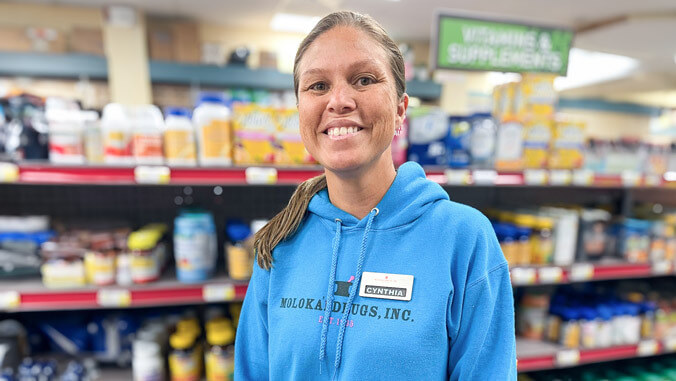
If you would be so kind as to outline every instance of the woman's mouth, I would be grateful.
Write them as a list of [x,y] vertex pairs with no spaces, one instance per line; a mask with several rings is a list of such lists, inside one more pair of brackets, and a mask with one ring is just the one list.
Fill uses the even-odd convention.
[[360,127],[355,126],[353,127],[334,127],[327,129],[324,133],[328,135],[332,139],[339,139],[347,137],[354,135],[364,129]]

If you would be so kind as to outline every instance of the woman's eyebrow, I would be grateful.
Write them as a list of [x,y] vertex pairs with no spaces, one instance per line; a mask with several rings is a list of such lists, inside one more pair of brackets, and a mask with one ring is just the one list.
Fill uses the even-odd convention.
[[[378,68],[377,60],[368,58],[370,59],[365,59],[353,62],[347,67],[348,71],[353,71],[351,70],[359,69],[367,65],[370,68]],[[329,69],[319,68],[312,68],[302,72],[301,76],[313,74],[322,74],[326,73]]]

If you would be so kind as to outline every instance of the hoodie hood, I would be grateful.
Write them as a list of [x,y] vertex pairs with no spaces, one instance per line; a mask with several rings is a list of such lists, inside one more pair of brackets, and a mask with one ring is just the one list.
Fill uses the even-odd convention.
[[[449,196],[440,185],[428,180],[422,167],[414,162],[406,162],[399,167],[397,174],[391,186],[376,207],[379,211],[377,227],[374,227],[370,230],[379,230],[393,228],[411,223],[419,217],[435,202],[439,200],[448,200]],[[368,216],[361,220],[336,207],[331,203],[327,189],[323,189],[312,198],[308,207],[309,212],[328,220],[332,223],[339,218],[342,222],[343,226],[348,227],[366,225]]]

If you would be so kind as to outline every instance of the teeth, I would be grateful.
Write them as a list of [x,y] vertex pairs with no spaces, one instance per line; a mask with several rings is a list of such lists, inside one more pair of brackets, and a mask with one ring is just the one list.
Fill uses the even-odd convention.
[[333,128],[329,128],[326,133],[330,136],[342,136],[356,133],[362,129],[358,127],[337,127]]

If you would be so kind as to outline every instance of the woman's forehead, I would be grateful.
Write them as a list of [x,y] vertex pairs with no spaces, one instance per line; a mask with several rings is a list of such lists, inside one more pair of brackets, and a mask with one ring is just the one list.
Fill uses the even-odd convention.
[[350,27],[336,27],[319,36],[308,48],[300,63],[299,75],[314,73],[323,70],[343,69],[347,70],[357,66],[372,66],[376,68],[386,68],[388,64],[387,56],[383,47],[368,34],[356,28]]

